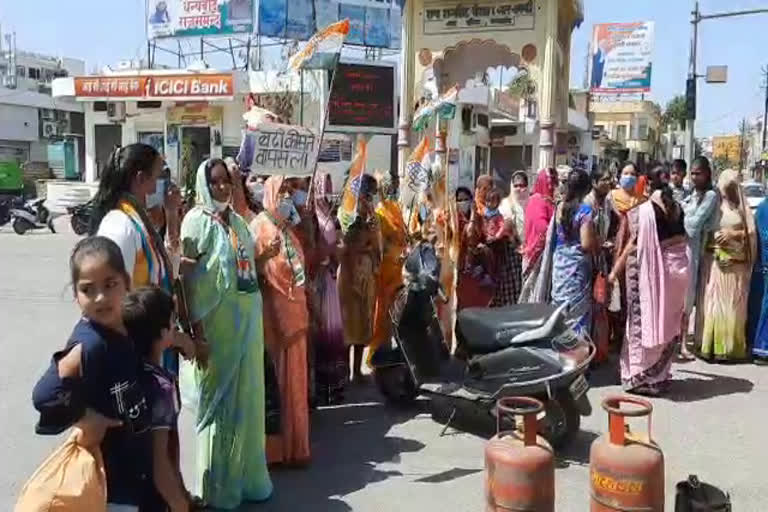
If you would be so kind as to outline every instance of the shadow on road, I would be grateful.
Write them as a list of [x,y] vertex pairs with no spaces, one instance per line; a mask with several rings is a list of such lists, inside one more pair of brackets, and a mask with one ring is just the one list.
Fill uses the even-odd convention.
[[666,393],[659,398],[678,402],[690,402],[706,400],[719,396],[751,392],[754,386],[752,382],[746,379],[691,370],[678,369],[674,372],[677,376],[688,375],[692,377],[672,380]]
[[275,490],[272,498],[267,503],[242,506],[240,511],[267,512],[298,510],[312,510],[332,512],[345,512],[353,510],[344,500],[344,496],[364,488],[370,484],[403,475],[398,471],[387,471],[376,468],[380,463],[399,462],[401,453],[420,451],[426,445],[416,440],[387,436],[392,426],[407,421],[421,412],[418,406],[405,410],[393,410],[380,403],[366,399],[377,398],[369,389],[362,392],[352,392],[349,398],[351,403],[318,409],[312,413],[312,464],[305,469],[287,469],[277,468],[270,470]]
[[563,469],[572,466],[585,466],[589,464],[589,456],[591,445],[600,435],[599,433],[585,430],[581,430],[576,435],[574,439],[565,447],[559,450],[556,454],[556,469]]

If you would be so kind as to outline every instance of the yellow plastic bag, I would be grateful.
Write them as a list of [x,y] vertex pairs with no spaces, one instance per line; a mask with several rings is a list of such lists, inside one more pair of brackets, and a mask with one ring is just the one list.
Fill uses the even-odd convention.
[[75,442],[76,433],[72,433],[67,441],[55,450],[38,468],[23,487],[13,512],[66,512],[73,511],[106,512],[106,479],[102,455],[98,447],[92,452]]

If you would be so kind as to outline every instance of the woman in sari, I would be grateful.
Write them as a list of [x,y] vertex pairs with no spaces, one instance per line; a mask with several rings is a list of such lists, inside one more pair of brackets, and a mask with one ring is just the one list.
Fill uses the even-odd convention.
[[518,171],[513,174],[510,186],[510,195],[503,200],[499,209],[505,221],[507,234],[503,241],[505,253],[504,264],[500,271],[498,286],[495,296],[492,302],[492,306],[499,307],[516,304],[522,287],[522,259],[521,248],[524,243],[524,220],[525,208],[528,202],[528,177],[524,171]]
[[625,269],[627,304],[627,320],[625,341],[622,346],[620,363],[622,384],[626,391],[640,394],[657,395],[662,391],[670,376],[670,370],[676,347],[681,335],[689,268],[683,211],[675,200],[668,184],[669,174],[666,169],[657,166],[650,175],[651,200],[627,212],[630,238],[608,279],[613,283]]
[[608,167],[603,167],[595,170],[592,175],[592,190],[584,200],[593,210],[593,219],[598,248],[595,254],[593,266],[594,270],[593,291],[594,306],[591,334],[597,348],[595,359],[598,363],[604,361],[608,356],[611,332],[608,311],[609,299],[607,278],[610,273],[613,262],[612,254],[613,246],[613,239],[611,235],[615,232],[616,224],[614,209],[610,197],[610,193],[613,183],[613,177]]
[[348,351],[345,344],[336,276],[338,264],[337,255],[337,237],[336,220],[332,215],[332,183],[330,174],[318,173],[314,180],[314,201],[318,235],[316,239],[315,254],[314,303],[312,336],[315,353],[315,377],[319,405],[332,405],[343,402],[344,390],[349,376],[348,361]]
[[301,221],[292,198],[293,189],[283,176],[272,176],[266,180],[264,190],[264,209],[251,224],[252,231],[256,234],[255,247],[257,258],[277,248],[277,254],[264,264],[262,272],[264,307],[264,337],[268,352],[273,361],[280,392],[280,434],[267,436],[267,459],[269,463],[282,463],[296,465],[307,464],[310,459],[308,393],[307,340],[309,322],[306,298],[306,275],[303,249],[294,230]]
[[356,197],[356,205],[354,211],[350,212],[340,208],[338,213],[344,240],[338,275],[338,286],[344,330],[345,343],[352,347],[353,357],[352,379],[359,380],[362,376],[362,362],[365,345],[371,340],[373,333],[376,293],[376,277],[381,260],[380,228],[375,209],[378,193],[378,184],[373,176],[363,174],[355,179],[351,186],[351,191]]
[[518,302],[523,303],[541,303],[549,301],[549,290],[551,283],[551,245],[553,233],[550,228],[555,210],[554,194],[558,185],[558,175],[556,170],[552,168],[539,170],[533,190],[533,194],[529,200],[525,210],[524,223],[524,231],[525,245],[523,250],[522,287]]
[[382,258],[377,277],[376,299],[373,336],[369,344],[368,365],[376,349],[389,340],[391,333],[391,322],[389,310],[394,300],[396,292],[403,285],[402,270],[408,245],[407,230],[397,198],[397,191],[390,173],[379,176],[379,189],[385,194],[376,209],[381,232],[382,248]]
[[459,237],[457,295],[457,311],[467,307],[488,307],[494,295],[495,287],[484,282],[481,274],[476,268],[474,254],[477,247],[481,242],[483,237],[481,218],[475,212],[475,205],[471,191],[464,187],[458,187],[455,193],[457,209]]
[[246,223],[230,206],[232,183],[224,162],[216,158],[201,163],[196,176],[196,206],[185,216],[181,229],[182,252],[184,260],[184,280],[190,317],[197,338],[209,341],[210,353],[207,365],[198,365],[181,375],[184,388],[195,387],[199,395],[197,406],[197,459],[196,490],[206,503],[217,508],[234,509],[244,501],[263,501],[271,495],[272,489],[265,453],[265,411],[262,312],[262,300],[258,284],[256,266],[268,260],[275,252],[265,251],[258,260],[254,258],[253,240]]
[[590,333],[592,313],[592,254],[596,248],[596,238],[593,223],[593,209],[583,201],[591,188],[591,180],[585,170],[575,169],[569,173],[564,199],[556,213],[556,240],[553,260],[552,283],[552,304],[559,306],[567,303],[566,322],[579,334]]
[[768,360],[768,296],[765,292],[768,282],[768,201],[762,200],[756,211],[756,224],[758,260],[753,273],[752,282],[756,304],[750,314],[755,316],[754,320],[749,319],[754,325],[752,329],[752,353],[756,364],[766,364]]
[[755,222],[750,209],[745,202],[737,171],[729,170],[722,172],[718,180],[718,186],[722,199],[719,220],[710,249],[713,253],[709,279],[703,301],[704,322],[699,356],[709,361],[728,362],[746,360],[747,354],[746,327],[749,283],[756,253]]
[[[622,168],[619,178],[619,186],[611,192],[610,198],[618,218],[618,231],[616,235],[616,241],[613,251],[614,260],[618,259],[623,252],[630,239],[630,232],[627,217],[627,212],[644,202],[645,198],[638,191],[638,173],[634,164],[628,163]],[[613,288],[610,302],[613,306],[608,313],[612,325],[613,343],[620,346],[624,337],[624,330],[626,326],[626,295],[624,273],[623,267],[616,279],[616,284]]]

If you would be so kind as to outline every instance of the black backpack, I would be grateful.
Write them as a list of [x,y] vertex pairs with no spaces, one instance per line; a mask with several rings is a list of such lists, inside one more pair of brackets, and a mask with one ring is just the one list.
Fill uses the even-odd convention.
[[690,475],[688,479],[677,483],[676,488],[675,512],[732,512],[730,497],[727,493],[712,485],[700,481],[696,475]]

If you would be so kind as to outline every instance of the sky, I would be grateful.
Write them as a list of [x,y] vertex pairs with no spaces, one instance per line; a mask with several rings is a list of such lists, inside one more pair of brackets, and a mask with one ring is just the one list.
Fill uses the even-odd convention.
[[[0,28],[5,32],[16,31],[18,49],[86,59],[88,72],[125,58],[145,57],[144,0],[70,0],[64,4],[53,0],[4,0],[0,6]],[[722,85],[699,84],[699,103],[696,128],[699,136],[735,133],[741,118],[751,119],[762,113],[764,102],[761,67],[768,66],[768,52],[761,51],[768,47],[768,14],[704,21],[700,24],[698,65],[701,72],[709,65],[727,64],[729,68],[729,83]],[[573,32],[571,74],[571,87],[582,87],[588,46],[593,24],[610,22],[655,21],[655,36],[651,99],[663,105],[674,95],[684,93],[691,34],[690,15],[694,0],[585,0],[585,22]],[[701,0],[700,8],[703,14],[746,9],[768,8],[768,0]]]

